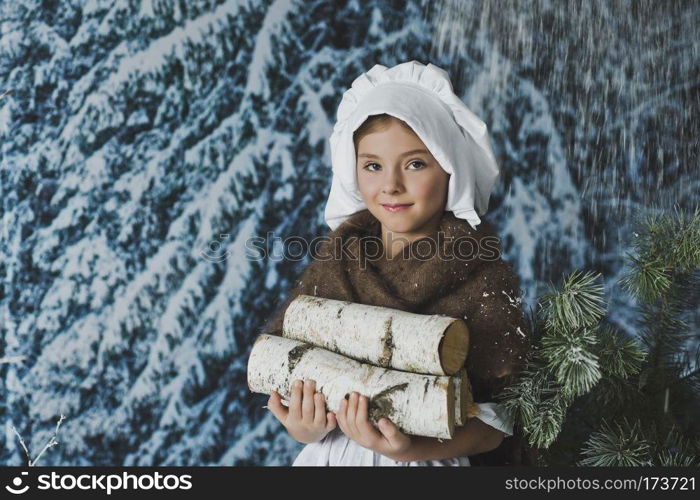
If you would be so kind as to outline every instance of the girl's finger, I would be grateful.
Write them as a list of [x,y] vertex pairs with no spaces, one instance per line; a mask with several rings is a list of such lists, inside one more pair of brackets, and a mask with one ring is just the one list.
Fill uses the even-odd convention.
[[326,426],[326,430],[330,431],[334,429],[337,425],[337,421],[335,413],[331,412],[327,412],[326,419],[327,421]]
[[359,397],[358,410],[356,416],[355,424],[359,432],[369,436],[369,435],[373,435],[378,438],[379,433],[370,422],[368,418],[368,398],[363,395]]
[[314,400],[315,410],[314,419],[314,423],[318,425],[326,425],[326,420],[325,399],[323,393],[319,392],[314,393],[315,402]]
[[336,415],[336,419],[340,428],[347,437],[348,435],[348,430],[345,424],[346,420],[347,400],[341,399],[340,406]]
[[392,448],[398,448],[407,437],[399,430],[393,422],[386,418],[381,418],[378,423],[379,429],[381,433],[387,440]]
[[301,420],[302,416],[301,410],[302,388],[302,380],[295,380],[292,386],[291,393],[289,408],[289,416],[297,420]]
[[302,404],[302,416],[303,420],[312,423],[314,419],[314,409],[315,403],[314,399],[315,387],[315,382],[312,380],[306,380],[303,387]]
[[272,391],[267,405],[270,410],[273,414],[280,422],[284,424],[286,420],[288,414],[288,410],[285,406],[281,404],[281,397],[276,391]]
[[351,433],[355,435],[357,434],[357,429],[355,423],[356,416],[357,410],[357,404],[358,396],[356,392],[353,392],[350,396],[346,416],[346,424]]

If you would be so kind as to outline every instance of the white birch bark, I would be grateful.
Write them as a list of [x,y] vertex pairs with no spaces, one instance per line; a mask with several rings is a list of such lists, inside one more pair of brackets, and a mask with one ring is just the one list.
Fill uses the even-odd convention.
[[462,397],[461,393],[462,387],[462,380],[458,373],[451,377],[455,388],[455,427],[463,426],[465,414],[465,410],[462,406]]
[[370,398],[368,407],[369,419],[375,426],[380,418],[387,417],[405,434],[451,439],[454,432],[454,385],[449,376],[426,375],[386,369],[358,361],[310,344],[278,336],[262,334],[255,341],[248,362],[247,376],[249,389],[255,393],[271,394],[273,389],[288,401],[291,396],[291,385],[296,379],[304,380],[311,379],[316,381],[316,390],[324,394],[328,411],[337,412],[345,395],[355,391]]
[[298,295],[287,307],[283,322],[283,336],[315,345],[360,361],[387,368],[417,373],[439,375],[452,375],[464,366],[469,346],[469,332],[466,323],[460,319],[439,315],[422,315],[389,308],[328,299],[306,295]]

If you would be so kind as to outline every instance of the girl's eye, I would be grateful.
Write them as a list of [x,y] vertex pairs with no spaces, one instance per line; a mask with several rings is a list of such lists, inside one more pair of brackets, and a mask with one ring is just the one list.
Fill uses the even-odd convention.
[[415,169],[417,170],[422,168],[425,167],[426,164],[422,161],[418,160],[413,160],[409,165],[417,164],[421,166],[420,167]]
[[[425,167],[426,165],[423,161],[417,160],[412,161],[408,164],[411,165],[418,164],[419,166],[410,170],[419,170]],[[377,171],[370,168],[371,166],[375,166],[379,167],[380,166],[376,163],[369,163],[362,167],[366,170],[373,171]]]

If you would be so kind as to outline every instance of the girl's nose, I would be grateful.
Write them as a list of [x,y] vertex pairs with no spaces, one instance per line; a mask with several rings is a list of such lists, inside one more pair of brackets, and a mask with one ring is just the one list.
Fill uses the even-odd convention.
[[392,194],[403,191],[402,181],[399,174],[397,174],[395,170],[387,170],[385,174],[383,179],[383,183],[382,192],[386,194]]

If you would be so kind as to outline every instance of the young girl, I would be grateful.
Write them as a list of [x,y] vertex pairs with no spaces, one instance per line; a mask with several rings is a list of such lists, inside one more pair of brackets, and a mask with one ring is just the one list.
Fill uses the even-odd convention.
[[391,421],[383,417],[376,427],[367,419],[368,397],[353,392],[336,413],[327,411],[323,394],[315,389],[315,381],[296,381],[287,407],[283,406],[279,394],[273,391],[267,406],[297,441],[307,444],[292,465],[470,465],[469,456],[486,453],[500,446],[505,437],[513,436],[513,426],[491,398],[522,367],[528,346],[528,325],[522,312],[518,278],[500,255],[500,243],[491,226],[477,216],[486,212],[490,193],[499,172],[489,144],[486,127],[454,94],[447,74],[439,68],[412,61],[390,68],[378,65],[356,79],[341,101],[336,125],[330,140],[334,175],[325,214],[332,231],[276,315],[263,329],[263,333],[281,335],[284,311],[299,293],[393,308],[423,314],[440,314],[464,319],[470,330],[470,347],[466,367],[480,413],[456,429],[451,441],[403,434]]

